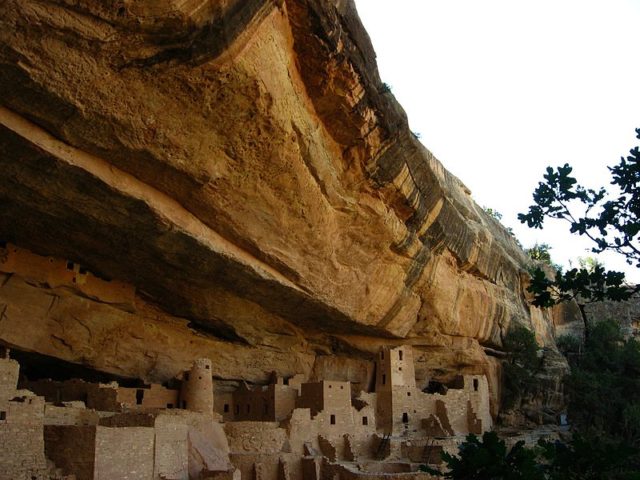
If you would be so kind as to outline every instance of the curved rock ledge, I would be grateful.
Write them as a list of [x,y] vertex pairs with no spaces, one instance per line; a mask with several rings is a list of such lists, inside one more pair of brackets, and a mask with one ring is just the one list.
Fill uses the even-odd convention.
[[[500,349],[502,335],[513,321],[533,327],[541,343],[554,347],[552,314],[528,309],[524,294],[526,258],[508,233],[474,203],[469,192],[410,132],[404,111],[381,84],[372,47],[352,1],[305,0],[263,1],[112,1],[7,0],[0,7],[0,153],[0,239],[42,255],[75,261],[100,276],[119,280],[136,287],[136,308],[126,312],[99,304],[89,309],[90,339],[75,334],[60,337],[59,330],[72,311],[32,312],[21,303],[23,294],[41,306],[53,287],[40,283],[37,295],[25,279],[19,291],[7,291],[13,279],[0,290],[9,320],[0,332],[0,340],[26,350],[37,351],[126,376],[168,378],[195,354],[221,362],[220,378],[259,380],[270,370],[311,374],[316,355],[334,354],[364,362],[380,343],[409,342],[422,347],[442,373],[467,368],[492,371],[495,384],[495,362],[485,356],[481,346]],[[109,338],[97,325],[109,318],[136,339],[136,329],[168,328],[164,318],[177,323],[167,331],[132,341],[127,350],[97,348]],[[66,296],[72,310],[89,300]],[[241,358],[261,358],[258,364],[240,368]],[[163,351],[178,364],[173,369],[161,361]],[[33,325],[23,333],[18,326],[24,322]]]

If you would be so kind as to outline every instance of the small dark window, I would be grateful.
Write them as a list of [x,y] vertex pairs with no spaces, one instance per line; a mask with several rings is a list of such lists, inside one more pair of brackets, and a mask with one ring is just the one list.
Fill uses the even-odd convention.
[[144,390],[140,389],[139,388],[136,392],[136,403],[137,405],[141,405],[143,401],[144,394]]
[[380,358],[383,359],[384,359],[384,351],[381,351],[380,354]]
[[172,409],[174,408],[174,404],[172,403],[168,403],[166,407],[168,409]]
[[410,397],[411,396],[411,392],[407,392],[407,396]]
[[184,375],[184,379],[185,381],[189,381],[189,372],[186,372]]
[[399,360],[402,361],[403,359],[403,352],[401,349],[399,352]]
[[74,267],[74,263],[72,262],[67,262],[66,266],[67,270],[68,270],[72,271]]
[[336,423],[336,418],[334,414],[333,413],[330,417],[330,423],[331,425],[335,425]]
[[224,404],[224,408],[223,409],[224,413],[228,413],[229,411],[229,404]]
[[205,365],[206,370],[207,369],[210,369],[210,366],[209,365]]
[[340,386],[340,389],[344,389],[344,386]]
[[399,367],[399,371],[402,371],[402,367]]
[[478,379],[473,379],[473,385],[474,391],[478,391],[479,385],[479,383]]
[[6,420],[6,411],[0,411],[0,421],[2,421]]
[[366,426],[367,424],[368,426],[368,417],[364,416],[362,418],[362,425]]
[[332,385],[330,383],[329,388],[332,388]]
[[408,412],[407,414],[406,412],[402,414],[402,423],[408,423],[409,421]]
[[200,380],[203,378],[200,376],[197,378]]
[[385,385],[386,383],[386,374],[382,374],[382,384]]

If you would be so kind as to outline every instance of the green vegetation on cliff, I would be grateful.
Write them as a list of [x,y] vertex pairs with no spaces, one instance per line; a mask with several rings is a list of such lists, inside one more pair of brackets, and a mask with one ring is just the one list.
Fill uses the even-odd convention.
[[[587,321],[584,345],[576,337],[566,336],[558,339],[558,348],[568,359],[571,369],[565,383],[568,397],[568,412],[572,430],[571,438],[563,442],[540,442],[537,447],[528,448],[520,441],[511,450],[493,433],[485,433],[481,440],[471,434],[460,447],[458,456],[442,455],[448,470],[439,476],[460,480],[640,480],[640,341],[622,336],[619,323],[609,320]],[[596,191],[582,187],[571,175],[572,169],[569,165],[549,169],[533,194],[535,204],[530,207],[528,213],[519,215],[519,219],[531,227],[541,228],[546,217],[569,222],[571,232],[586,236],[594,242],[593,252],[614,251],[624,256],[628,263],[640,267],[640,248],[638,244],[640,229],[640,147],[633,147],[628,157],[609,169],[617,194],[611,197],[603,187]],[[548,307],[560,302],[578,298],[586,302],[604,300],[626,300],[640,288],[626,285],[623,273],[606,270],[598,261],[580,261],[580,268],[572,268],[564,272],[556,267],[555,278],[549,278],[540,267],[533,270],[529,291],[534,294],[533,305]],[[514,329],[504,340],[504,348],[510,355],[504,366],[504,399],[507,408],[526,392],[533,380],[536,348],[534,336],[525,329]],[[542,243],[527,251],[532,259],[553,266],[547,245]],[[582,204],[585,213],[577,215],[570,207],[575,203]]]

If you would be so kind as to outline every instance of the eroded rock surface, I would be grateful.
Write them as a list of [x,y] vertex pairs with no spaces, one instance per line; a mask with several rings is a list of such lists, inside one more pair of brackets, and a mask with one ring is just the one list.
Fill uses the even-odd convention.
[[[409,343],[415,347],[419,380],[434,371],[444,377],[456,371],[487,373],[496,396],[496,362],[485,355],[484,347],[500,349],[502,335],[513,321],[533,327],[541,343],[554,347],[550,313],[529,310],[524,295],[526,259],[510,235],[474,203],[469,192],[410,132],[404,112],[380,81],[371,44],[351,1],[303,0],[210,0],[175,2],[164,0],[6,0],[0,10],[0,238],[40,255],[76,262],[99,277],[115,279],[136,288],[133,308],[104,303],[75,289],[47,283],[45,274],[5,272],[0,280],[0,340],[22,350],[35,351],[119,375],[165,381],[196,357],[210,357],[219,380],[265,381],[269,372],[346,377],[363,385],[371,381],[371,356],[382,344]],[[326,355],[336,355],[343,360],[316,360]]]

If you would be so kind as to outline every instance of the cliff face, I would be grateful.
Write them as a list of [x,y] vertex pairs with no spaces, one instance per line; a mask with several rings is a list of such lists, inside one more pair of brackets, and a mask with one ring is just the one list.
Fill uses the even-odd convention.
[[495,379],[496,369],[481,347],[501,348],[501,336],[513,321],[533,326],[541,342],[552,345],[550,316],[526,306],[523,283],[526,259],[509,234],[474,203],[467,188],[412,136],[403,110],[380,82],[371,45],[350,0],[198,0],[179,2],[167,0],[6,0],[0,9],[0,238],[37,254],[77,262],[97,277],[115,279],[136,289],[126,306],[110,303],[64,282],[52,285],[43,269],[13,271],[5,265],[0,283],[0,340],[19,349],[38,352],[120,375],[164,381],[198,357],[212,357],[215,375],[222,379],[265,380],[268,372],[339,375],[364,384],[370,380],[368,355],[384,343],[411,343],[417,348],[419,377],[435,367],[442,374],[456,370],[483,370]]

